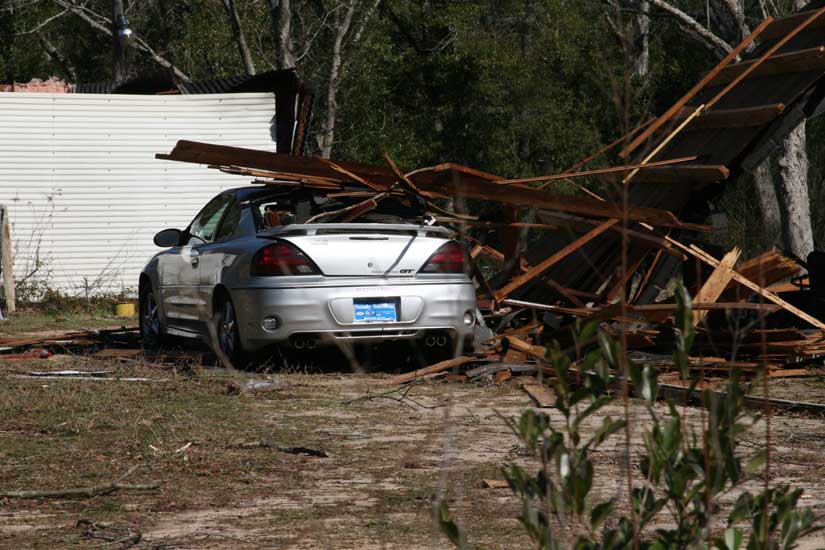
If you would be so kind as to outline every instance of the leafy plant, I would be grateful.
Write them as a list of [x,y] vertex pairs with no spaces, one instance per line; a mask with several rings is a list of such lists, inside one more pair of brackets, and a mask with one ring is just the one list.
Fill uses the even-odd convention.
[[[537,549],[573,548],[577,550],[703,548],[724,550],[791,549],[799,538],[818,530],[812,511],[796,508],[802,491],[785,485],[767,488],[756,495],[743,491],[727,516],[727,528],[722,532],[713,532],[711,519],[721,513],[720,498],[761,470],[768,455],[763,449],[744,462],[737,451],[739,440],[758,418],[746,412],[743,387],[735,374],[731,376],[724,394],[706,390],[701,394],[707,417],[700,434],[688,426],[674,404],[669,401],[666,414],[658,413],[653,406],[658,392],[656,369],[629,361],[610,336],[591,325],[583,327],[577,336],[579,342],[598,341],[576,368],[556,343],[548,347],[547,360],[556,375],[549,382],[556,395],[555,407],[562,415],[560,422],[544,412],[525,411],[517,421],[506,420],[540,465],[534,473],[516,464],[502,470],[512,491],[522,499],[522,511],[518,518]],[[626,426],[626,421],[599,414],[615,399],[612,389],[622,382],[616,373],[626,372],[650,419],[643,436],[638,473],[644,481],[633,483],[631,494],[632,515],[623,514],[612,500],[592,502],[591,491],[594,482],[593,451]],[[688,355],[694,336],[690,296],[681,285],[676,293],[679,310],[676,317],[674,364],[688,376]],[[440,502],[437,511],[442,530],[456,547],[466,548],[466,537],[451,519],[445,503]],[[602,416],[595,429],[582,429],[585,421]],[[580,383],[571,384],[575,374]]]

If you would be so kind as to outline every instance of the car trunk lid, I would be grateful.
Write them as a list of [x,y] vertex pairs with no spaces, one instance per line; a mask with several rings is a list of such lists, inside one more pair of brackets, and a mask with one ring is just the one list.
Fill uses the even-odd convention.
[[299,248],[317,265],[325,276],[412,277],[418,272],[437,249],[448,241],[448,233],[444,228],[397,224],[313,224],[286,226],[265,232],[261,237],[282,239]]

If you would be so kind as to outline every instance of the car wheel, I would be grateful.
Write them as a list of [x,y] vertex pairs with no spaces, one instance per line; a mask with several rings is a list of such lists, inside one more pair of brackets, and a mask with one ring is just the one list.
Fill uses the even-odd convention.
[[156,350],[160,348],[163,340],[162,326],[159,315],[158,304],[153,290],[151,284],[147,283],[143,283],[140,287],[139,292],[139,324],[143,348],[149,350]]
[[239,326],[235,309],[230,297],[227,295],[223,297],[218,305],[216,319],[216,326],[217,350],[220,359],[230,367],[239,367],[243,366],[244,353],[243,352],[240,339]]

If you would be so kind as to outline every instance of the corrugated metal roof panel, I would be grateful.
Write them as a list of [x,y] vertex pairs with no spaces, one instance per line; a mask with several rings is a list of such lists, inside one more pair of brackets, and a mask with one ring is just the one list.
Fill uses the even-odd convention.
[[155,96],[72,94],[13,93],[0,95],[0,204],[8,206],[10,214],[16,278],[24,277],[41,261],[38,276],[53,288],[72,293],[84,292],[89,281],[97,292],[118,292],[135,287],[140,270],[157,250],[152,241],[154,233],[166,227],[185,227],[201,207],[219,191],[248,183],[248,178],[223,174],[202,166],[156,160],[153,154],[170,151],[178,139],[190,139],[251,148],[274,150],[272,134],[275,100],[272,93]]

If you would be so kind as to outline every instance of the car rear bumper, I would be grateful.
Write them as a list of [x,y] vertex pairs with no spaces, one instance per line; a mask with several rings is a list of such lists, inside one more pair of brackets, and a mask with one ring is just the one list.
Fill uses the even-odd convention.
[[[373,343],[382,341],[424,338],[430,335],[448,335],[458,343],[470,342],[473,332],[472,324],[465,324],[465,314],[469,312],[474,315],[476,310],[474,285],[469,282],[426,284],[427,283],[354,286],[324,286],[280,288],[247,288],[230,290],[240,325],[241,340],[245,349],[253,351],[273,343],[288,343],[307,346],[344,341]],[[353,301],[359,299],[384,299],[398,300],[397,321],[389,323],[355,323]],[[277,317],[278,329],[265,330],[261,324],[266,317]]]

